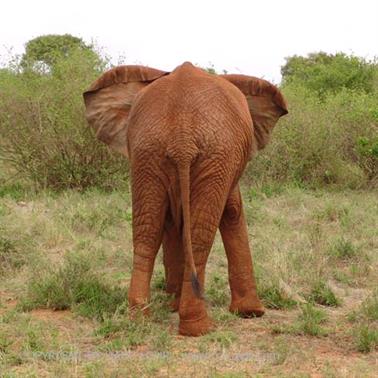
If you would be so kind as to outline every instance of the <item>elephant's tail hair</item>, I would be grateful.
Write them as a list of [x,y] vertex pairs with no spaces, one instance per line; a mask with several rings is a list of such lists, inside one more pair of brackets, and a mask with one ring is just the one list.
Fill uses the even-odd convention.
[[178,167],[179,182],[180,186],[182,208],[183,210],[183,235],[184,247],[186,258],[190,266],[192,272],[191,277],[192,288],[194,293],[198,298],[202,298],[202,293],[201,286],[198,279],[193,254],[191,236],[191,227],[190,204],[190,163],[188,164],[179,164]]

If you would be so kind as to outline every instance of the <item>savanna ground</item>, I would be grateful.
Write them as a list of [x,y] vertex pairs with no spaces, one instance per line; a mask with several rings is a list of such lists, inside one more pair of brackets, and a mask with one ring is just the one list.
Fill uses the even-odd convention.
[[1,230],[0,241],[1,282],[0,323],[0,370],[3,377],[46,376],[78,377],[175,376],[212,376],[219,377],[268,376],[356,376],[374,376],[378,368],[378,295],[377,291],[378,257],[378,197],[375,191],[313,191],[290,187],[267,186],[254,189],[244,186],[244,199],[260,294],[268,308],[265,316],[258,319],[241,319],[228,312],[229,294],[226,257],[218,235],[210,256],[207,271],[206,298],[217,329],[208,335],[196,338],[181,337],[177,334],[178,314],[168,312],[169,299],[164,291],[163,266],[159,252],[152,284],[151,318],[129,321],[126,298],[132,259],[130,195],[127,190],[107,193],[92,189],[82,193],[68,190],[59,194],[45,191],[33,194],[16,185],[2,188],[0,203]]

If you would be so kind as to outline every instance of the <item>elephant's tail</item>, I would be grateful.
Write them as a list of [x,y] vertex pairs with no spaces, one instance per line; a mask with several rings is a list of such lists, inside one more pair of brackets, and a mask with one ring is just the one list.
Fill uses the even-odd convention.
[[190,203],[190,164],[179,164],[178,167],[178,172],[180,188],[182,208],[183,212],[183,242],[185,253],[185,255],[191,269],[191,281],[194,294],[199,298],[202,298],[202,292],[200,284],[198,278],[193,255],[191,235],[191,226]]

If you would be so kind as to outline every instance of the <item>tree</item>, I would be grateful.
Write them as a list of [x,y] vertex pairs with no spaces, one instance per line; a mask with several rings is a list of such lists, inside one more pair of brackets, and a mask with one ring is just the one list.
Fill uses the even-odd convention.
[[32,68],[44,66],[48,69],[52,69],[55,63],[62,58],[69,58],[74,52],[79,51],[89,55],[89,58],[94,58],[98,57],[97,53],[93,50],[93,46],[86,44],[82,39],[69,34],[59,35],[52,35],[43,35],[35,38],[27,42],[25,46],[25,53],[23,54],[21,64],[24,69],[32,67]]
[[369,62],[362,58],[351,55],[351,57],[343,53],[329,54],[322,52],[311,53],[306,57],[294,55],[286,58],[286,64],[280,68],[283,80],[283,84],[298,83],[315,92],[321,97],[329,93],[335,93],[345,88],[364,91],[368,93],[373,91],[376,66],[375,62]]

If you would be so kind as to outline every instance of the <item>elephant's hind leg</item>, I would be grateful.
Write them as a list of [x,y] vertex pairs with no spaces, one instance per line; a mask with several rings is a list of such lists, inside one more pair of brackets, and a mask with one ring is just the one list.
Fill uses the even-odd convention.
[[248,241],[247,223],[245,219],[239,186],[237,186],[230,195],[227,201],[220,225],[220,230],[228,261],[229,280],[232,298],[230,307],[230,311],[246,317],[255,316],[262,316],[264,313],[264,308],[257,294],[251,254]]
[[[146,174],[143,182],[139,185],[133,185],[132,191],[133,201],[133,245],[134,249],[133,260],[133,268],[130,286],[128,296],[130,309],[140,308],[147,312],[147,305],[150,298],[150,283],[154,265],[155,258],[162,241],[163,228],[167,205],[166,192],[164,187],[156,176]],[[133,183],[138,183],[138,177],[134,178]]]
[[166,293],[174,295],[174,299],[171,304],[171,308],[174,312],[178,310],[183,279],[185,259],[184,256],[181,233],[173,223],[171,219],[167,219],[165,223],[163,239],[163,258],[165,271],[166,287]]

